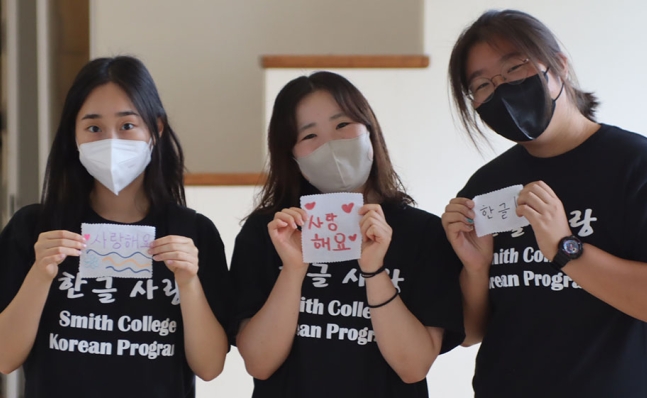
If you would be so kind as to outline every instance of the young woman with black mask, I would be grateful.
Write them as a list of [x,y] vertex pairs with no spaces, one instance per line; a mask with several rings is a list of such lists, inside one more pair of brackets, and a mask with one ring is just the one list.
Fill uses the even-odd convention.
[[[643,244],[647,231],[647,138],[594,120],[597,98],[578,88],[572,68],[549,28],[533,17],[517,10],[488,11],[462,33],[452,51],[449,72],[454,101],[465,129],[477,140],[481,121],[498,134],[518,144],[479,169],[447,207],[442,220],[448,237],[464,266],[460,279],[463,294],[467,345],[481,342],[473,384],[477,397],[613,397],[634,398],[647,396],[647,380],[643,375],[647,366],[646,335],[647,305],[647,245]],[[474,196],[521,183],[516,212],[531,224],[515,231],[477,237],[474,226],[475,214],[483,209],[474,207]]]

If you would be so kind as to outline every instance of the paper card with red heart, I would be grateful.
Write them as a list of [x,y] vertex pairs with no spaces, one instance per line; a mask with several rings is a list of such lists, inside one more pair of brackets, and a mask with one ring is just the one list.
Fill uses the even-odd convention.
[[155,238],[156,228],[151,226],[108,224],[94,224],[82,223],[82,234],[86,240],[86,247],[81,252],[79,268],[81,278],[89,278],[116,277],[123,278],[151,278],[153,272],[152,257],[148,252],[151,243]]
[[323,263],[338,262],[359,259],[361,255],[361,238],[359,209],[363,206],[363,195],[358,193],[332,193],[303,196],[300,198],[301,208],[307,211],[308,217],[302,228],[302,240],[303,262],[308,263]]

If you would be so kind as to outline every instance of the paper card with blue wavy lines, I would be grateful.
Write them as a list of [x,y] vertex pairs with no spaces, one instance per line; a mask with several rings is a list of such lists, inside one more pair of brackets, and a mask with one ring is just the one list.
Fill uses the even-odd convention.
[[107,224],[94,224],[82,223],[82,234],[86,240],[87,247],[81,252],[79,269],[81,278],[88,278],[111,277],[144,279],[151,278],[153,273],[152,258],[147,252],[151,243],[155,238],[155,227],[150,226]]

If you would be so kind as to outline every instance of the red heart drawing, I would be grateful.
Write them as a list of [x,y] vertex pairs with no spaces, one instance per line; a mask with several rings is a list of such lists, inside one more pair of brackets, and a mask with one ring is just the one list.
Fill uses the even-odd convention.
[[357,238],[357,234],[352,234],[354,235],[350,235],[347,237],[351,240],[350,241],[354,242]]
[[354,206],[354,203],[351,203],[347,204],[342,204],[342,209],[344,212],[349,213],[351,212]]
[[84,234],[83,236],[87,242],[88,241],[90,240],[90,234]]
[[310,202],[312,203],[307,203],[304,205],[307,210],[312,210],[315,206],[316,202]]

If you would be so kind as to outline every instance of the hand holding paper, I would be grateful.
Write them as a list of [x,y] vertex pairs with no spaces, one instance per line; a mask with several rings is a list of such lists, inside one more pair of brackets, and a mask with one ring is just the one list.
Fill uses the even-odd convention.
[[60,230],[41,233],[34,247],[36,258],[33,269],[44,273],[48,278],[53,279],[58,274],[58,265],[64,261],[67,256],[79,257],[85,245],[84,239],[81,235],[68,231]]
[[302,236],[302,232],[297,229],[306,223],[306,212],[305,210],[294,207],[276,213],[273,220],[268,225],[268,232],[275,248],[281,259],[284,266],[293,264],[304,265],[303,255],[301,246]]
[[529,221],[533,229],[539,248],[545,257],[552,260],[557,252],[558,241],[562,238],[572,234],[562,202],[548,185],[542,181],[537,181],[528,184],[521,190],[518,200],[519,208],[518,213],[526,217]]
[[383,264],[384,258],[390,244],[392,235],[392,229],[387,223],[381,206],[377,204],[367,204],[360,209],[359,213],[362,217],[360,223],[360,227],[362,235],[362,251],[359,263],[363,272],[374,272],[380,268]]
[[459,197],[451,200],[446,207],[445,212],[442,216],[442,224],[448,239],[456,253],[465,267],[465,269],[474,273],[482,273],[488,271],[493,255],[493,238],[490,234],[482,237],[477,237],[474,227],[474,220],[475,216],[474,207],[474,203],[471,199]]
[[158,261],[163,261],[166,265],[174,274],[178,286],[184,286],[193,280],[197,275],[199,266],[198,251],[192,239],[182,236],[170,235],[156,240],[151,243],[148,253],[153,256],[153,260]]

